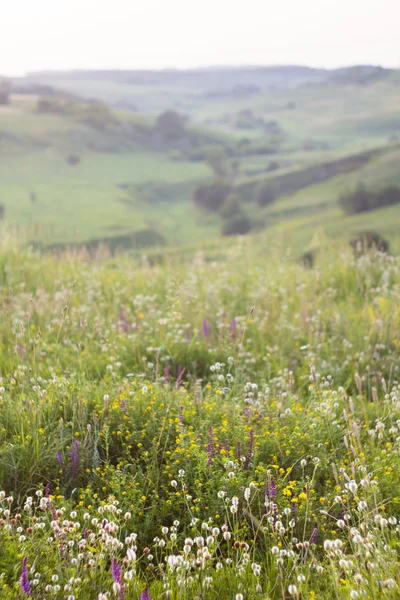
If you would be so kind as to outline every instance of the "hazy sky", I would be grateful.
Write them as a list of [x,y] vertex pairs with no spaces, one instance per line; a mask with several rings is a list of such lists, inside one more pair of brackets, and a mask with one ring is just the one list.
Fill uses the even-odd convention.
[[46,69],[97,68],[152,68],[239,64],[297,64],[330,67],[364,63],[400,67],[400,0],[1,0],[0,74],[21,74],[29,71]]

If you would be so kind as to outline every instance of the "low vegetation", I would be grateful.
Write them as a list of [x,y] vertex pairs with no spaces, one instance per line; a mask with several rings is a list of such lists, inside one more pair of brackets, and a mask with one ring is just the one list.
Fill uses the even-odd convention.
[[389,186],[377,191],[368,190],[361,182],[355,190],[349,193],[340,195],[339,204],[347,214],[355,214],[374,210],[383,207],[395,205],[400,203],[400,187],[394,186]]
[[328,247],[316,254],[313,269],[305,268],[276,245],[261,246],[242,238],[215,254],[199,253],[190,261],[178,256],[152,268],[144,256],[139,263],[123,256],[113,259],[100,249],[95,260],[83,251],[51,257],[3,244],[0,256],[2,325],[0,337],[0,570],[1,599],[10,600],[25,598],[67,600],[232,598],[237,600],[399,598],[398,556],[400,546],[399,425],[400,261],[376,250],[353,252],[350,246]]

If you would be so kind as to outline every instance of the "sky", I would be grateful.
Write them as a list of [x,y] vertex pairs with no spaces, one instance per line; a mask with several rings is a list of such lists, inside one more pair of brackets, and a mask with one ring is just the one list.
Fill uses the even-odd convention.
[[373,64],[400,68],[400,0],[7,0],[3,0],[1,8],[0,59],[0,75],[17,75],[40,70],[183,68],[229,65],[269,65],[292,64],[331,68],[356,64]]

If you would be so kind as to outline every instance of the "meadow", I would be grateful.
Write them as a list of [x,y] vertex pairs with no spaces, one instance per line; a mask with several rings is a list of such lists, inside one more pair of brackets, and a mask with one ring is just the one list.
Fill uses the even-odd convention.
[[[168,247],[215,241],[224,234],[224,218],[216,212],[199,209],[193,202],[195,188],[222,177],[230,184],[252,232],[260,232],[269,242],[279,234],[301,255],[313,243],[316,231],[348,241],[368,231],[378,231],[398,250],[397,235],[400,213],[397,207],[384,208],[357,215],[346,215],[338,202],[340,195],[356,188],[360,181],[373,190],[390,185],[399,185],[399,72],[364,68],[339,72],[323,72],[294,67],[278,69],[232,69],[222,73],[205,70],[181,72],[89,72],[38,74],[14,81],[9,106],[0,106],[0,202],[5,227],[25,240],[44,247],[90,245],[109,240],[113,248],[121,240],[138,248],[153,245]],[[311,167],[321,168],[330,161],[351,160],[368,152],[371,159],[355,168],[327,176],[325,181],[309,179],[307,186],[291,187],[266,206],[257,205],[257,191],[260,185],[272,184],[289,175],[298,176]],[[162,140],[154,128],[161,111],[175,109],[186,121],[180,138]],[[205,156],[210,149],[225,154],[223,174],[218,174]],[[39,104],[56,100],[69,106],[68,110],[39,110]],[[39,95],[42,84],[56,86],[43,96]],[[71,154],[80,160],[73,167],[68,161]],[[57,96],[62,90],[79,96]]]
[[301,600],[398,598],[400,594],[399,565],[400,534],[399,429],[400,259],[371,249],[366,254],[345,244],[322,239],[313,269],[305,268],[283,240],[247,237],[195,251],[191,257],[175,252],[160,257],[159,264],[143,255],[110,257],[104,249],[91,254],[84,250],[44,256],[4,239],[0,253],[0,584],[2,599],[170,599]]

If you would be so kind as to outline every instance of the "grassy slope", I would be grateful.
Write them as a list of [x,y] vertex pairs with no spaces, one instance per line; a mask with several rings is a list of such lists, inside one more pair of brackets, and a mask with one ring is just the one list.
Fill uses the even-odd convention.
[[[2,600],[21,600],[21,563],[25,556],[29,569],[24,578],[34,589],[29,598],[104,600],[119,597],[116,571],[121,569],[126,600],[138,600],[147,585],[152,600],[169,597],[174,600],[260,600],[376,598],[398,600],[400,592],[399,559],[400,536],[399,429],[400,260],[373,253],[358,259],[349,248],[327,246],[312,270],[301,267],[267,244],[254,247],[248,238],[230,246],[223,260],[172,261],[154,268],[120,257],[111,260],[42,256],[0,244],[0,491],[0,563]],[[173,556],[185,557],[189,568],[176,571]],[[177,385],[178,368],[183,366],[181,386]],[[169,366],[169,382],[164,381],[164,367]],[[47,486],[48,500],[38,498]]]
[[[211,175],[206,164],[170,160],[166,153],[138,149],[121,153],[91,152],[85,147],[88,141],[97,141],[99,133],[67,117],[34,113],[33,103],[18,99],[11,107],[0,111],[0,131],[10,136],[2,140],[2,157],[0,163],[0,202],[6,206],[7,224],[29,226],[28,236],[41,239],[46,242],[63,241],[79,241],[109,235],[113,233],[146,228],[151,220],[151,226],[167,237],[170,243],[178,243],[215,235],[216,227],[202,225],[204,219],[193,210],[191,203],[178,197],[175,202],[157,204],[157,218],[154,217],[154,206],[139,201],[126,203],[128,194],[117,185],[127,183],[132,185],[150,182],[164,184],[186,183],[190,185]],[[65,160],[68,154],[75,151],[82,157],[81,163],[73,167],[69,166]],[[36,193],[37,201],[32,203],[29,196],[32,191]]]

